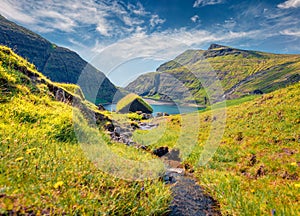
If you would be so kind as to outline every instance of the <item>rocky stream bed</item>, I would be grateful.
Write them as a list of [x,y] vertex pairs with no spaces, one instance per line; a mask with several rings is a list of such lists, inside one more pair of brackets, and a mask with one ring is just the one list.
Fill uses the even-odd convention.
[[167,169],[164,178],[165,184],[170,184],[173,197],[170,208],[170,216],[190,216],[221,215],[218,203],[211,197],[199,186],[191,173],[186,172],[180,163],[179,151],[174,150],[161,157],[166,165]]
[[[186,171],[180,161],[179,154],[179,150],[175,150],[169,151],[168,147],[162,147],[151,152],[162,159],[166,167],[165,175],[160,179],[169,185],[170,185],[173,197],[170,207],[169,216],[200,216],[204,215],[217,216],[221,215],[217,201],[208,195],[197,183],[192,173]],[[132,141],[131,137],[132,133],[135,128],[129,129],[127,128],[125,129],[118,126],[113,129],[113,127],[110,128],[111,130],[110,134],[112,139],[116,141],[121,142],[127,145],[132,145],[145,150],[148,150],[147,147],[138,144]],[[141,130],[150,130],[158,126],[157,124],[147,123],[142,123],[139,125]]]

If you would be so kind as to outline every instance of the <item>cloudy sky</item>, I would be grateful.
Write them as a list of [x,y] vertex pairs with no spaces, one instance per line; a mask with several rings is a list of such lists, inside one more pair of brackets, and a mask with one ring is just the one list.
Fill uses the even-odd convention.
[[76,51],[85,59],[90,62],[108,75],[112,81],[118,85],[125,85],[139,73],[143,73],[147,71],[154,71],[161,62],[171,59],[185,50],[191,48],[206,49],[212,42],[244,49],[248,49],[279,53],[300,53],[300,0],[251,0],[247,1],[235,0],[120,0],[28,0],[1,0],[0,13],[7,18],[38,33],[52,42]]

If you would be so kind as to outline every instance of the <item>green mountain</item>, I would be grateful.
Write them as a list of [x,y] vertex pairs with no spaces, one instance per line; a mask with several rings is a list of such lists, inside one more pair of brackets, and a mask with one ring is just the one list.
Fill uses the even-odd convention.
[[[156,72],[146,74],[139,77],[125,88],[127,90],[143,96],[157,99],[170,100],[181,102],[190,102],[194,100],[200,104],[204,104],[208,103],[207,98],[209,98],[211,102],[215,102],[223,98],[232,99],[251,94],[258,94],[270,92],[296,82],[300,80],[300,55],[276,54],[255,51],[243,50],[215,44],[212,44],[208,50],[188,50],[174,59],[160,66]],[[214,92],[216,88],[222,89],[218,92]]]
[[[77,84],[76,83],[84,70],[85,82],[81,82],[81,86],[86,98],[96,103],[97,104],[101,102],[111,102],[118,89],[106,78],[104,74],[82,59],[77,53],[65,48],[57,46],[31,31],[16,24],[6,19],[0,15],[0,44],[7,46],[13,49],[16,53],[25,58],[36,66],[38,70],[51,79],[52,81]],[[95,98],[94,95],[93,97],[95,89],[99,91]]]
[[[29,63],[6,47],[0,46],[0,146],[0,215],[122,215],[126,214],[139,215],[164,215],[168,210],[170,195],[169,189],[159,180],[149,180],[138,182],[125,181],[97,166],[97,157],[91,158],[91,153],[100,154],[99,164],[103,163],[103,148],[109,152],[110,162],[104,166],[111,170],[116,166],[122,168],[121,163],[127,165],[118,161],[120,157],[127,158],[127,161],[139,161],[154,159],[150,154],[135,148],[130,148],[122,144],[113,143],[101,126],[111,122],[108,111],[99,111],[95,105],[85,100],[78,86],[71,84],[54,83],[36,70],[34,65]],[[91,124],[94,120],[98,124]],[[73,89],[78,89],[74,94]]]

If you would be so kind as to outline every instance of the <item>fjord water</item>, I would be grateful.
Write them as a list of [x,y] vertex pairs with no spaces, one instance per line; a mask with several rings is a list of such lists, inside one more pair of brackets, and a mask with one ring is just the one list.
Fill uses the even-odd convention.
[[[190,113],[204,108],[193,107],[189,106],[180,106],[169,104],[160,104],[162,105],[155,104],[157,105],[152,104],[151,105],[153,109],[153,114],[155,117],[157,113],[164,113],[173,114],[177,114]],[[105,110],[114,111],[116,110],[116,104],[107,104],[109,105],[104,105]]]

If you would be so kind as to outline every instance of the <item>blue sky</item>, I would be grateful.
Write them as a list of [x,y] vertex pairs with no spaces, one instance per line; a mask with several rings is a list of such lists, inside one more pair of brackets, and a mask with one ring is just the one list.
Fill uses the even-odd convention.
[[133,0],[50,0],[33,1],[29,0],[21,1],[17,0],[1,0],[0,13],[7,18],[38,33],[54,43],[64,46],[76,51],[85,59],[107,74],[116,85],[125,85],[139,74],[155,70],[161,63],[173,58],[187,49],[206,49],[212,43],[217,43],[244,49],[248,49],[279,53],[300,53],[300,0],[265,0],[261,1],[255,0],[246,1],[228,0]]

